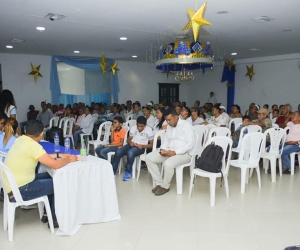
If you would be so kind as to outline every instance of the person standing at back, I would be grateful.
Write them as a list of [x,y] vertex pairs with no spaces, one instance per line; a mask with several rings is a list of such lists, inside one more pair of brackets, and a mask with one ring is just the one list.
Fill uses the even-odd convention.
[[210,92],[210,97],[208,99],[208,103],[212,103],[214,105],[218,103],[218,101],[214,93],[215,92]]

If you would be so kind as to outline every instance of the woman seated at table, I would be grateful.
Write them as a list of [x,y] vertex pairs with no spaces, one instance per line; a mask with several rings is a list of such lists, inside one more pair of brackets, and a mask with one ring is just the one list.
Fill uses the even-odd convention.
[[82,120],[80,126],[80,130],[76,131],[74,134],[74,148],[76,148],[80,134],[86,134],[91,135],[91,134],[93,130],[94,123],[94,119],[91,114],[92,110],[91,108],[87,107],[85,107],[84,110],[85,117]]
[[99,158],[102,158],[107,160],[107,154],[110,152],[115,152],[120,148],[123,146],[125,136],[127,132],[123,127],[122,129],[123,120],[121,116],[118,116],[114,118],[113,123],[111,127],[111,144],[108,144],[97,147],[95,151]]
[[0,151],[4,152],[8,152],[11,147],[15,141],[17,137],[16,136],[17,131],[18,127],[18,123],[17,120],[11,117],[5,121],[4,129],[3,127],[3,133],[0,134]]
[[186,107],[182,107],[180,118],[180,119],[185,120],[187,120],[191,115],[191,113],[190,108]]
[[212,124],[219,127],[226,127],[227,125],[227,121],[225,117],[221,115],[221,113],[220,104],[215,104],[212,109],[212,113],[213,115],[209,121],[210,122],[205,122],[201,124],[207,125],[208,124]]
[[[22,197],[24,201],[40,197],[47,195],[49,200],[53,220],[55,228],[59,228],[55,213],[53,181],[48,173],[34,173],[38,162],[54,169],[58,169],[69,163],[77,161],[77,157],[73,155],[67,155],[61,154],[61,160],[56,160],[53,158],[57,155],[49,155],[38,142],[43,138],[44,124],[37,120],[32,120],[27,122],[26,127],[26,134],[17,138],[8,153],[5,160],[5,164],[12,172],[15,178],[16,183],[19,188]],[[8,181],[4,175],[4,184],[5,190],[8,194],[10,202],[15,202],[15,199]],[[47,214],[45,212],[41,220],[44,224],[48,222]]]
[[200,115],[199,109],[196,107],[192,107],[191,110],[191,117],[190,117],[186,120],[193,125],[193,126],[202,124],[204,121],[205,120],[201,118]]

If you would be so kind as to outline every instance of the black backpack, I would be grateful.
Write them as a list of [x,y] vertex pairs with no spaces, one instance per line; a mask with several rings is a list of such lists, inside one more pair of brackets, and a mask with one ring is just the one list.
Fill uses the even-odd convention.
[[213,144],[208,145],[203,151],[201,155],[201,157],[196,160],[195,168],[198,168],[209,172],[216,173],[222,173],[221,184],[222,186],[223,175],[221,170],[222,168],[222,161],[224,154],[222,147],[219,146],[212,143]]

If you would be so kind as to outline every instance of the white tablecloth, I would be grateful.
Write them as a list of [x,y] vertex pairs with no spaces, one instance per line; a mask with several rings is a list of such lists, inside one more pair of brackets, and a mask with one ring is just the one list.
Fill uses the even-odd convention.
[[55,199],[55,204],[56,214],[59,225],[58,235],[73,235],[80,229],[81,224],[107,222],[121,219],[119,212],[118,202],[115,184],[115,180],[111,164],[107,161],[93,156],[88,156],[86,162],[80,161],[69,164],[62,168],[57,170],[54,170],[44,166],[40,168],[47,170],[48,173],[53,176]]

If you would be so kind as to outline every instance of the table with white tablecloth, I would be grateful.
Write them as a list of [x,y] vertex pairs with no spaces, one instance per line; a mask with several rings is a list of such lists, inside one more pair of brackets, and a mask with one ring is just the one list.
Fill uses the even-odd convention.
[[53,176],[55,200],[55,206],[56,214],[59,225],[58,235],[72,235],[76,233],[82,224],[107,222],[121,219],[119,212],[118,202],[115,184],[115,180],[111,165],[108,161],[89,155],[86,161],[78,161],[67,165],[57,170],[54,170],[44,166],[40,167]]

